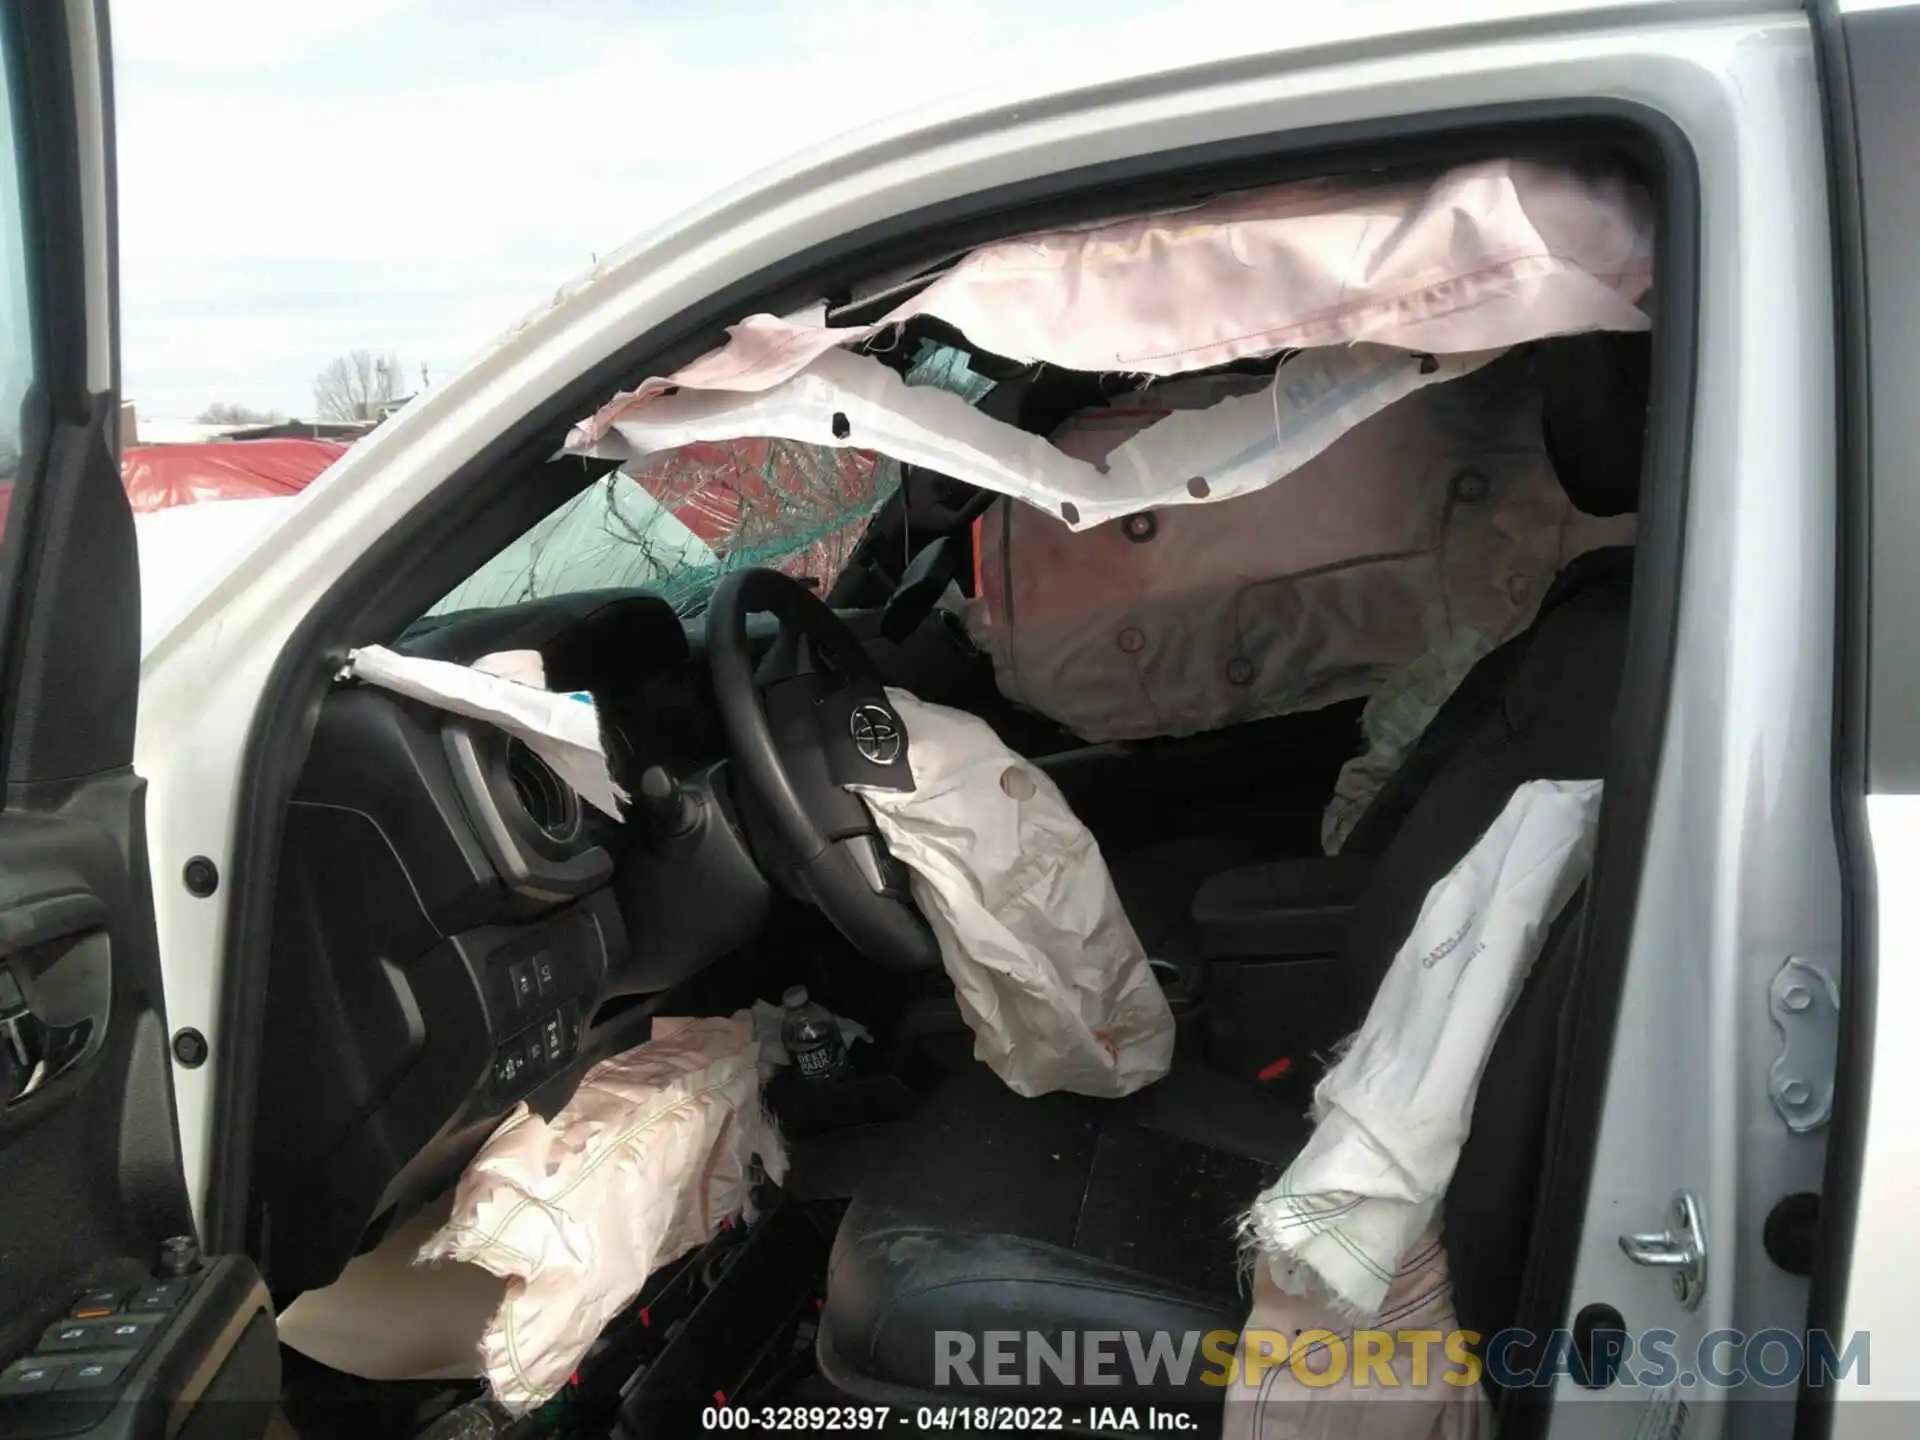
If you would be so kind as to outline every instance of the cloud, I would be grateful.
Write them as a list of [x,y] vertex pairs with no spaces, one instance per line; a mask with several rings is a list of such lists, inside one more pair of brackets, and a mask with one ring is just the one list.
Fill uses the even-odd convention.
[[[327,6],[264,4],[259,0],[116,0],[114,11],[119,151],[125,392],[150,416],[188,416],[217,398],[307,413],[312,375],[346,348],[392,349],[442,375],[593,261],[707,194],[792,152],[920,102],[1026,71],[1158,57],[1192,19],[1176,0],[979,0],[967,5],[905,6],[885,0],[719,0],[703,5],[597,0],[530,6],[509,0],[331,0]],[[1250,25],[1274,7],[1249,4],[1214,11]]]
[[112,7],[110,19],[115,61],[142,68],[164,66],[198,72],[255,70],[292,59],[309,47],[342,38],[377,36],[382,26],[415,0],[330,0],[324,5],[273,4],[250,0],[127,0]]

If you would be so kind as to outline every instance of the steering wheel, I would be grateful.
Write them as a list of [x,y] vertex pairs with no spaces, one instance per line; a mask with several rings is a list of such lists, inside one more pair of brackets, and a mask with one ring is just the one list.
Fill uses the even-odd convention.
[[[886,848],[863,801],[844,787],[850,783],[908,791],[914,788],[906,730],[887,699],[877,668],[848,625],[811,590],[779,571],[752,567],[728,573],[713,592],[707,613],[706,644],[716,700],[731,752],[735,796],[762,853],[794,890],[813,903],[862,954],[888,969],[927,970],[940,965],[937,941],[908,893],[905,873]],[[779,621],[778,637],[756,675],[746,622],[753,613],[772,613]]]

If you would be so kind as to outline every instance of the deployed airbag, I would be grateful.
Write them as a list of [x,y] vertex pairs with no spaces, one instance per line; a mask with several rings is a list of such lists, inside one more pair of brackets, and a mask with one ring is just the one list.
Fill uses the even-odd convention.
[[544,688],[544,670],[537,653],[526,652],[518,668],[489,664],[487,660],[471,666],[399,654],[382,646],[364,646],[350,652],[344,676],[459,715],[492,724],[527,745],[585,800],[615,820],[622,819],[620,806],[628,797],[611,777],[600,729],[597,706],[590,694],[551,692]]
[[[1344,431],[1417,388],[1469,372],[1518,342],[1582,330],[1645,330],[1650,320],[1634,303],[1651,285],[1651,204],[1629,181],[1504,160],[1425,177],[1313,182],[1223,197],[1192,209],[985,245],[874,325],[834,328],[821,321],[755,316],[734,328],[729,344],[680,371],[618,396],[572,431],[570,451],[628,459],[695,442],[764,434],[816,444],[862,446],[1043,507],[1078,528],[1151,506],[1217,501],[1262,486],[1313,458]],[[1092,467],[934,387],[910,386],[877,360],[841,350],[922,314],[954,324],[980,351],[1089,371],[1176,375],[1286,350],[1301,350],[1256,403],[1225,402],[1200,419],[1146,432]]]
[[1176,417],[1144,430],[1094,463],[1063,452],[1042,438],[984,414],[948,390],[911,384],[873,358],[831,349],[781,386],[751,394],[686,390],[656,400],[620,419],[587,452],[603,458],[633,459],[706,442],[770,436],[820,447],[854,444],[1038,506],[1077,530],[1154,506],[1224,500],[1261,488],[1309,461],[1354,426],[1418,389],[1470,373],[1503,353],[1497,350],[1435,358],[1373,345],[1303,352],[1257,394],[1223,399],[1198,415]]
[[[1030,506],[999,502],[978,529],[979,593],[968,609],[968,632],[992,659],[1000,692],[1094,742],[1193,733],[1363,696],[1432,654],[1466,665],[1528,624],[1559,569],[1588,548],[1632,540],[1633,518],[1594,519],[1577,512],[1554,476],[1541,437],[1539,388],[1527,356],[1517,354],[1450,384],[1422,390],[1344,433],[1317,457],[1227,504],[1144,511],[1126,525],[1079,531]],[[1262,405],[1248,377],[1226,375],[1171,380],[1072,417],[1053,437],[1058,449],[1092,465],[1143,441],[1204,425],[1231,405]],[[1285,383],[1304,355],[1279,370]]]
[[652,1271],[703,1243],[749,1204],[751,1160],[757,1155],[772,1180],[784,1175],[785,1153],[760,1104],[757,1045],[750,1014],[733,1017],[654,1021],[654,1039],[590,1069],[573,1097],[547,1122],[522,1103],[497,1129],[458,1181],[451,1218],[420,1252],[421,1261],[453,1260],[475,1265],[507,1280],[505,1298],[481,1339],[481,1362],[495,1399],[511,1413],[522,1414],[558,1391],[604,1326],[633,1300]]
[[1362,1026],[1314,1092],[1315,1131],[1288,1169],[1256,1200],[1244,1228],[1280,1289],[1299,1296],[1319,1287],[1347,1316],[1380,1316],[1392,1278],[1418,1236],[1435,1217],[1468,1133],[1479,1083],[1494,1041],[1557,913],[1586,877],[1601,800],[1600,781],[1541,781],[1523,783],[1482,837],[1429,892],[1414,927],[1396,955]]
[[1007,748],[983,721],[891,688],[887,693],[908,734],[914,787],[910,792],[852,787],[865,801],[891,851],[909,869],[913,896],[933,929],[963,1017],[975,1035],[975,1055],[1021,1096],[1061,1090],[1104,1098],[1126,1095],[1165,1075],[1176,1038],[1173,1017],[1115,890],[1096,843],[1043,772]]
[[1161,375],[1188,373],[1283,349],[1371,343],[1438,354],[1501,349],[1544,333],[1649,328],[1634,302],[1652,283],[1652,201],[1640,187],[1617,175],[1587,175],[1559,166],[1504,160],[1464,166],[1440,174],[1314,180],[1228,195],[1195,207],[1026,236],[981,247],[870,326],[827,327],[822,320],[755,315],[733,328],[731,342],[679,371],[616,397],[577,429],[591,443],[634,407],[673,388],[760,392],[794,376],[835,346],[855,345],[916,316],[937,316],[986,352],[1077,369]]
[[[1415,1240],[1388,1284],[1380,1321],[1366,1340],[1356,1336],[1356,1323],[1313,1286],[1305,1296],[1285,1293],[1263,1267],[1253,1275],[1253,1308],[1239,1339],[1221,1434],[1224,1440],[1475,1440],[1492,1432],[1491,1406],[1465,1364],[1445,1251],[1437,1222]],[[1357,1347],[1370,1346],[1363,1362]]]
[[276,1316],[280,1343],[335,1370],[372,1380],[472,1379],[482,1375],[479,1339],[504,1297],[503,1280],[476,1267],[451,1263],[423,1266],[415,1263],[419,1250],[447,1220],[453,1198],[449,1193],[414,1216],[391,1227],[376,1246],[355,1256],[331,1285],[303,1292]]

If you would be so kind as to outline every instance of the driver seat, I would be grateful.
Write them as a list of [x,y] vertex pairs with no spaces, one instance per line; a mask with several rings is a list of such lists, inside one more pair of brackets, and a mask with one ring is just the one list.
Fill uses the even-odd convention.
[[[837,1230],[816,1352],[822,1375],[846,1393],[880,1403],[913,1403],[941,1396],[956,1332],[972,1339],[972,1373],[984,1380],[989,1332],[1039,1332],[1056,1351],[1066,1333],[1136,1331],[1143,1351],[1162,1333],[1178,1348],[1190,1332],[1238,1331],[1246,1316],[1234,1220],[1297,1152],[1311,1128],[1294,1103],[1223,1077],[1183,1053],[1165,1079],[1119,1102],[1059,1094],[1024,1100],[978,1065],[949,1082],[931,1101],[899,1154],[857,1194]],[[1347,995],[1337,1034],[1358,1023],[1432,886],[1458,862],[1524,781],[1602,776],[1625,652],[1631,551],[1606,551],[1586,558],[1601,574],[1487,659],[1492,686],[1463,685],[1458,704],[1477,708],[1449,756],[1427,779],[1374,868],[1342,946]],[[1545,1138],[1560,1019],[1576,947],[1576,902],[1560,916],[1495,1045],[1442,1223],[1461,1325],[1485,1334],[1502,1329],[1517,1307]],[[1180,1386],[1162,1369],[1143,1387],[1120,1347],[1098,1391],[1076,1391],[1043,1366],[1031,1374],[1017,1345],[1009,1385],[943,1392],[999,1402],[1221,1403],[1224,1390],[1200,1382],[1211,1363],[1197,1356]]]

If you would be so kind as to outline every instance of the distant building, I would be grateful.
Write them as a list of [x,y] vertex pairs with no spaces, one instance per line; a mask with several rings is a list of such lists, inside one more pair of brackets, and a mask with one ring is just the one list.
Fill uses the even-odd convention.
[[284,439],[288,438],[334,440],[348,442],[359,438],[375,428],[377,421],[340,422],[288,420],[265,425],[239,427],[230,431],[224,438],[234,440]]
[[211,424],[195,421],[139,418],[133,402],[123,402],[120,413],[119,440],[122,451],[138,446],[180,445],[268,439],[315,439],[351,442],[372,430],[378,421],[335,422],[290,420],[261,424]]
[[226,439],[236,427],[193,421],[148,418],[136,420],[130,437],[124,424],[122,431],[123,448],[132,445],[142,446],[192,444],[203,444]]

